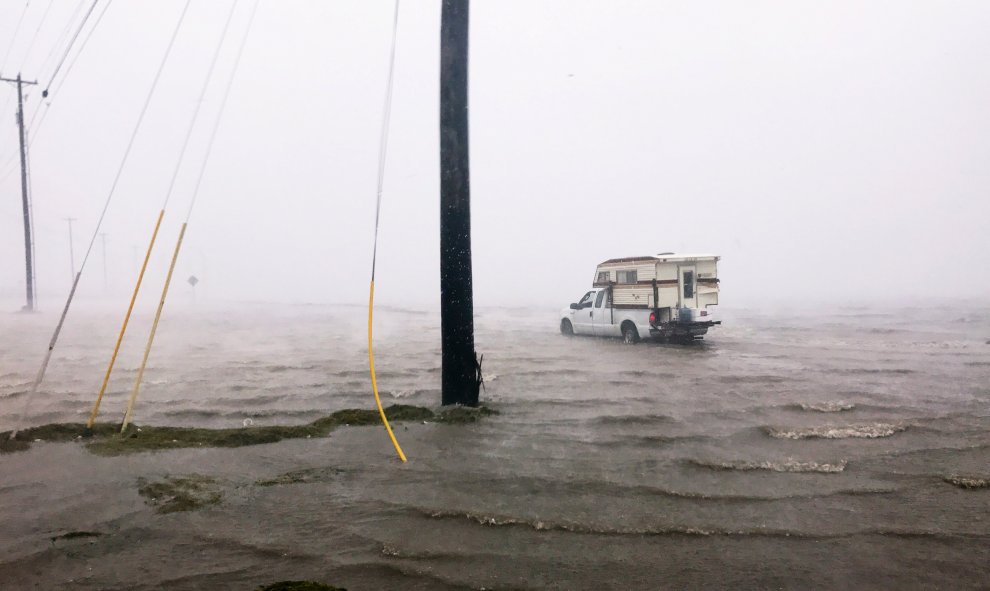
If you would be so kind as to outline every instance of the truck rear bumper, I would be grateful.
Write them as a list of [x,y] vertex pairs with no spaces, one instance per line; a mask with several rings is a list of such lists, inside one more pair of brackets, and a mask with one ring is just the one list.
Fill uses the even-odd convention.
[[721,324],[721,321],[705,321],[701,322],[691,322],[685,323],[673,322],[651,325],[650,336],[660,338],[681,337],[700,337],[706,334],[709,328]]

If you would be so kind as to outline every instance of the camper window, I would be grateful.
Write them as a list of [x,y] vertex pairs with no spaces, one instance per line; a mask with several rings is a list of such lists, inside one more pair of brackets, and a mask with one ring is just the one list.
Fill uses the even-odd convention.
[[694,271],[684,271],[683,276],[683,298],[693,298],[695,289],[694,286]]
[[602,283],[607,283],[609,280],[609,271],[602,271],[598,273],[598,277],[597,282]]
[[617,282],[622,284],[637,283],[637,270],[631,270],[629,271],[617,271]]

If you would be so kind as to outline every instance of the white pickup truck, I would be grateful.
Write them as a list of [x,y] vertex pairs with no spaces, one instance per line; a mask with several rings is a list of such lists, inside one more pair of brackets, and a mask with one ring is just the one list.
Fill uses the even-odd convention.
[[663,253],[657,256],[610,259],[597,267],[593,289],[561,312],[560,329],[564,335],[586,335],[622,338],[630,344],[646,337],[682,341],[700,339],[711,327],[722,323],[713,319],[709,307],[718,304],[717,255],[676,255],[672,253]]

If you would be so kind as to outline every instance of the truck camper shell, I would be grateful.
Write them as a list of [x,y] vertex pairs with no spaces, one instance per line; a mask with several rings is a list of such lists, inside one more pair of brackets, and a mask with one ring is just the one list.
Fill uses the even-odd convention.
[[701,338],[711,327],[722,323],[713,319],[710,307],[718,304],[719,286],[717,267],[720,256],[709,254],[687,254],[661,253],[657,255],[609,259],[597,265],[591,291],[561,312],[561,332],[565,334],[585,334],[599,336],[620,336],[631,342],[647,336],[663,339],[690,340]]
[[609,259],[597,265],[593,287],[612,287],[614,308],[678,309],[683,308],[703,309],[718,304],[719,284],[717,273],[718,256],[709,254],[685,254],[664,253],[653,256],[649,256]]

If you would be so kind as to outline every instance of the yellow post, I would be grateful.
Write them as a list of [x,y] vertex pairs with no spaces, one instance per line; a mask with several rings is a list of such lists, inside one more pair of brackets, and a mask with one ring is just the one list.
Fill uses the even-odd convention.
[[401,461],[405,463],[407,460],[390,426],[383,409],[378,391],[374,363],[372,344],[372,331],[374,288],[374,281],[372,280],[370,286],[369,304],[368,325],[368,349],[371,380],[376,404],[382,420],[390,438]]
[[148,264],[165,211],[163,208],[157,219],[149,245],[137,279],[135,287],[126,313],[103,381],[86,427],[91,429],[97,417],[102,398],[105,393],[127,326]]
[[133,407],[139,391],[156,332],[163,309],[165,301],[174,269],[184,236],[188,222],[184,222],[181,228],[163,289],[161,297],[145,350],[141,365],[134,384],[121,428],[121,433],[123,433],[130,422],[132,415]]

